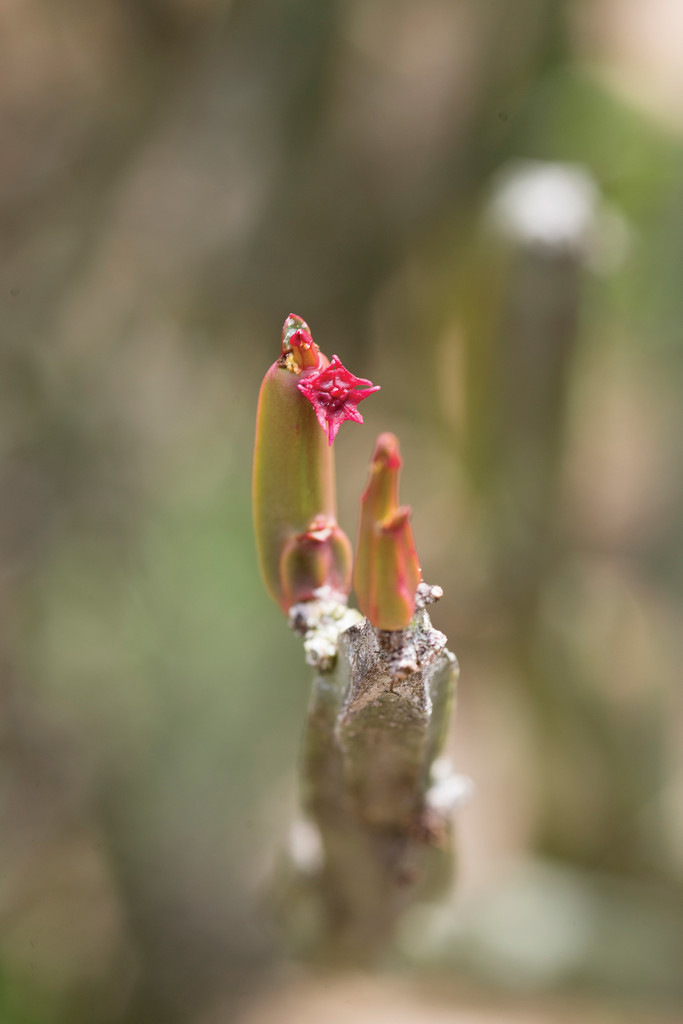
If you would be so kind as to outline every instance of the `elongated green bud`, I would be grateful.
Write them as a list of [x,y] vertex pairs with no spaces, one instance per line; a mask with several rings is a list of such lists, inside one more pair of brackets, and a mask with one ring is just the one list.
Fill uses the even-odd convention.
[[415,594],[421,575],[410,522],[410,508],[398,505],[398,479],[402,463],[398,442],[394,434],[384,433],[378,437],[370,468],[370,478],[361,499],[361,515],[354,573],[354,585],[360,610],[376,628],[383,630],[401,630],[409,624],[415,609]]
[[336,523],[336,499],[333,454],[310,401],[299,388],[299,384],[319,375],[330,364],[313,340],[307,325],[299,316],[290,315],[283,326],[280,357],[268,370],[261,385],[258,408],[254,457],[253,500],[256,541],[261,571],[269,593],[286,613],[293,603],[310,599],[319,587],[328,586],[345,600],[349,592],[352,556],[350,542]]

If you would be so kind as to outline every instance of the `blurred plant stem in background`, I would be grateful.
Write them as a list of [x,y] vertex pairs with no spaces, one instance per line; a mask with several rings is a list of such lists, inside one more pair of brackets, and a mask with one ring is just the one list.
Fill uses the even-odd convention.
[[458,322],[463,346],[464,406],[461,452],[476,492],[476,505],[487,535],[491,570],[489,601],[503,618],[509,662],[519,682],[527,689],[526,705],[534,723],[536,757],[534,777],[538,793],[536,849],[562,859],[618,870],[653,869],[652,849],[642,835],[641,809],[660,794],[667,777],[662,755],[666,736],[663,700],[645,691],[630,715],[616,714],[612,696],[594,685],[590,670],[559,630],[551,602],[580,555],[575,536],[563,512],[563,478],[568,446],[568,413],[577,375],[579,332],[587,289],[586,264],[596,269],[609,251],[610,233],[625,230],[600,203],[596,184],[582,168],[556,163],[520,163],[501,173],[458,272]]
[[[603,234],[596,185],[582,168],[554,163],[533,163],[516,165],[501,173],[458,274],[458,310],[464,350],[465,406],[461,450],[476,490],[479,513],[488,531],[491,554],[491,600],[505,618],[510,661],[521,683],[529,688],[528,708],[535,720],[537,762],[533,773],[539,796],[536,825],[539,849],[557,856],[623,866],[637,855],[630,832],[643,794],[629,792],[630,780],[614,748],[624,726],[610,727],[611,705],[587,693],[570,654],[552,641],[544,615],[544,594],[573,553],[560,525],[561,475],[567,444],[567,411],[576,364],[585,267]],[[566,799],[581,807],[587,778],[572,764],[583,744],[597,761],[595,782],[601,811],[585,830],[567,813]]]

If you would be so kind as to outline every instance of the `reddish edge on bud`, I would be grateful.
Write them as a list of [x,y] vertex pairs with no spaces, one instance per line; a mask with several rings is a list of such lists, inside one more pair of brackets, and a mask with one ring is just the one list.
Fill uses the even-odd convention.
[[357,408],[358,403],[381,388],[377,385],[373,385],[370,380],[357,377],[347,370],[335,354],[331,362],[317,372],[298,382],[298,387],[301,392],[312,404],[320,426],[326,431],[329,445],[333,442],[342,423],[347,420],[363,423],[363,418]]
[[281,351],[279,363],[282,367],[297,375],[307,369],[321,370],[328,362],[313,339],[307,324],[302,318],[295,314],[290,314],[284,321],[281,338]]
[[282,587],[282,606],[287,608],[296,603],[311,599],[319,588],[326,586],[345,598],[348,594],[351,565],[351,553],[350,542],[337,523],[320,516],[310,524],[307,530],[290,538],[284,546],[280,563],[280,579]]
[[414,614],[416,589],[421,579],[421,573],[410,522],[410,508],[398,505],[398,479],[402,462],[397,438],[393,434],[385,433],[378,437],[371,463],[369,480],[361,499],[361,514],[354,572],[354,585],[360,610],[376,628],[384,630],[398,630],[406,628]]
[[293,603],[310,599],[320,586],[329,586],[344,600],[350,588],[352,554],[350,543],[336,522],[336,496],[332,453],[318,424],[314,409],[296,385],[323,370],[329,363],[313,340],[307,323],[292,313],[283,326],[279,359],[271,365],[262,382],[259,398],[254,455],[253,501],[256,542],[261,570],[268,591],[286,613]]

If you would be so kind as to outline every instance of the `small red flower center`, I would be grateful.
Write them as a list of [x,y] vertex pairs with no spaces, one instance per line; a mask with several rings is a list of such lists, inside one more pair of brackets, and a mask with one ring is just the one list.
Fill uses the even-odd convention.
[[349,419],[362,424],[363,418],[356,408],[359,402],[380,389],[369,380],[357,377],[347,370],[335,354],[328,366],[298,382],[298,387],[301,392],[313,405],[318,421],[327,434],[330,445],[334,441],[342,422]]

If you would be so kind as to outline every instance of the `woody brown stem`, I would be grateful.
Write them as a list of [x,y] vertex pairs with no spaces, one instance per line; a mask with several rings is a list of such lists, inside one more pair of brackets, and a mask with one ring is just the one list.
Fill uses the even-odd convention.
[[[390,940],[402,910],[418,895],[426,896],[450,876],[452,850],[450,821],[445,810],[430,804],[431,768],[444,742],[458,673],[457,659],[446,649],[446,638],[433,627],[423,606],[406,630],[396,632],[389,650],[386,637],[363,619],[340,633],[336,666],[315,676],[304,739],[301,772],[302,802],[311,841],[319,846],[312,861],[295,863],[296,889],[315,910],[310,919],[315,922],[304,942],[304,953],[330,963],[366,963],[380,955]],[[424,599],[433,590],[422,585]]]

